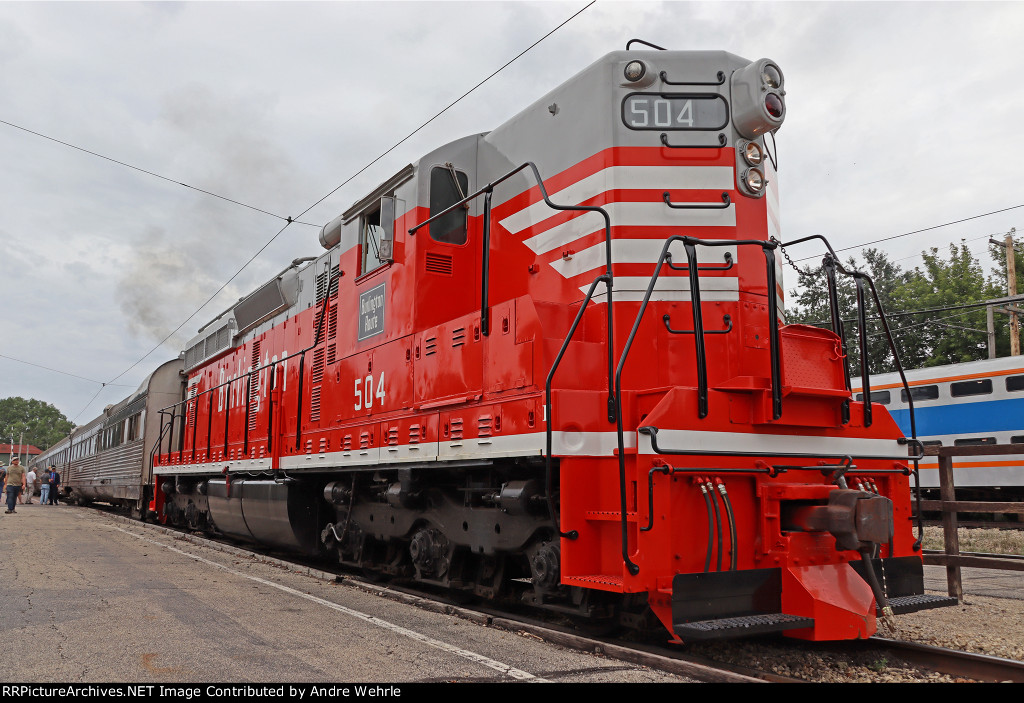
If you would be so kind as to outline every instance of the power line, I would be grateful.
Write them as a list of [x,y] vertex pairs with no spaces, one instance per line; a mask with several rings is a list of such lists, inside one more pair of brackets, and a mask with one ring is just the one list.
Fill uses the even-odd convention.
[[[1019,204],[1005,208],[945,223],[928,227],[859,244],[836,249],[836,253],[857,248],[861,248],[882,242],[892,240],[957,224],[1001,213],[1020,208],[1024,208],[1024,204]],[[818,255],[814,255],[795,260],[797,261],[803,261],[815,258]]]
[[[969,243],[990,237],[998,236],[1004,233],[998,232],[996,233],[991,233],[968,239],[961,239],[961,242],[965,243]],[[893,262],[902,261],[917,257],[922,256],[922,251],[911,255],[890,260]],[[976,251],[972,249],[970,253],[980,255],[981,251]],[[950,242],[951,245],[954,242]]]
[[246,203],[194,186],[176,180],[99,153],[4,120],[0,119],[0,123],[22,131],[65,146],[151,176],[190,189],[288,222],[312,226],[319,226],[312,223],[298,222],[293,218],[279,215]]
[[[1020,301],[1024,301],[1024,294],[1016,296],[1002,298],[995,302],[991,300],[979,301],[973,301],[969,303],[907,311],[889,312],[885,313],[886,320],[888,319],[932,312],[940,312],[952,310],[959,310],[972,308],[985,307],[989,305],[1000,305]],[[822,325],[831,324],[831,321],[817,321],[803,324],[818,325]],[[866,316],[865,320],[874,321],[881,319],[879,316]],[[840,321],[844,323],[857,322],[856,318],[848,318]]]
[[91,405],[103,390],[106,388],[107,384],[101,384],[101,386],[84,407],[75,416],[72,420],[73,423],[76,424],[78,419]]
[[395,144],[374,159],[331,191],[303,210],[295,219],[287,218],[286,224],[233,274],[219,289],[160,342],[136,362],[112,379],[111,384],[137,366],[165,343],[217,296],[229,284],[287,229],[292,222],[296,221],[394,150],[503,70],[578,16],[594,4],[596,0],[590,2],[503,65]]
[[110,383],[106,384],[100,381],[70,373],[62,370],[49,367],[35,363],[9,356],[4,354],[0,354],[0,358],[8,359],[8,360],[38,368],[60,374],[86,381],[92,383],[103,385],[116,385],[126,387],[132,387],[127,384],[114,384]]
[[593,5],[597,0],[592,1],[543,36],[499,68],[414,130],[408,135],[380,155],[301,213],[300,217],[342,188],[367,169],[379,161],[399,146],[431,123],[485,83],[565,25]]
[[[894,335],[905,332],[918,327],[934,324],[942,324],[941,321],[963,317],[972,313],[969,309],[968,311],[931,319],[927,319],[923,321],[914,323],[895,326],[891,330]],[[877,337],[882,336],[886,333],[883,330],[868,334],[869,337]]]

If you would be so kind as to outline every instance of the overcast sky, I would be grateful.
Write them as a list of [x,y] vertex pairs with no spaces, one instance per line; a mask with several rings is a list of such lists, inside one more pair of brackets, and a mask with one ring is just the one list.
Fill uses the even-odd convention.
[[[576,2],[0,3],[0,121],[0,170],[0,396],[34,397],[54,404],[79,425],[126,396],[160,363],[175,356],[201,325],[296,258],[320,252],[316,227],[292,224],[169,342],[124,374],[203,303],[283,227],[279,216],[297,216],[483,79],[588,4]],[[604,54],[637,37],[671,49],[723,49],[749,59],[774,58],[787,78],[787,121],[777,136],[784,239],[820,233],[842,248],[1024,204],[1020,132],[1024,114],[1020,42],[1024,32],[1024,3],[871,3],[613,2],[600,0],[300,219],[320,226],[421,154],[466,134],[487,131]],[[1024,207],[880,244],[906,268],[920,263],[920,250],[964,240],[985,258],[986,237],[1024,228]],[[164,180],[23,131],[30,130],[171,179]],[[172,183],[177,181],[266,210],[268,215]],[[792,252],[796,258],[820,253],[811,248]],[[63,376],[22,362],[63,370]]]

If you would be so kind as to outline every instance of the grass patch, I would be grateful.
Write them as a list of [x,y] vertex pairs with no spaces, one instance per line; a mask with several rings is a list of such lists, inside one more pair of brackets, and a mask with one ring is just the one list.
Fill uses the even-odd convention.
[[[1001,554],[1024,555],[1024,531],[977,528],[958,528],[960,552],[975,552]],[[923,545],[925,549],[945,550],[942,527],[925,526]]]

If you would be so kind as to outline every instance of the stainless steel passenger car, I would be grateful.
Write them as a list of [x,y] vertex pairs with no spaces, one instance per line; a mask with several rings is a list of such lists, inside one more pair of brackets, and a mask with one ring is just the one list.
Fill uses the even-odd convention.
[[180,400],[183,392],[182,360],[174,359],[163,364],[145,379],[135,392],[120,402],[107,407],[101,415],[74,430],[71,435],[37,457],[33,463],[37,470],[54,464],[62,476],[61,491],[66,499],[84,503],[103,502],[130,508],[135,517],[143,516],[152,497],[152,467],[151,456],[161,431],[159,410]]

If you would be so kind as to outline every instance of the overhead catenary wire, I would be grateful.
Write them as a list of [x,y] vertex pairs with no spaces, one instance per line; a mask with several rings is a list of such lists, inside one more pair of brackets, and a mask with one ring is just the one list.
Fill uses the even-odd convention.
[[287,218],[286,224],[252,256],[201,305],[155,346],[130,366],[112,379],[108,384],[120,378],[140,364],[163,345],[186,324],[196,316],[236,278],[293,223],[346,185],[369,168],[378,162],[487,82],[510,65],[592,6],[596,0],[590,2],[541,37],[422,124],[371,161],[339,185],[307,207],[294,218]]
[[99,395],[107,386],[107,384],[101,384],[100,388],[96,392],[83,408],[71,419],[72,423],[77,424],[78,419],[91,405]]
[[475,91],[492,78],[578,16],[594,4],[597,0],[593,0],[547,33],[452,102],[391,147],[370,162],[339,185],[300,213],[299,217],[303,216],[310,210],[318,205],[386,156],[406,141],[423,129],[466,97]]
[[[1010,297],[1002,299],[997,304],[989,300],[981,301],[974,301],[967,303],[914,310],[891,312],[887,312],[884,316],[888,319],[932,312],[941,312],[951,310],[958,310],[970,308],[985,307],[992,305],[1001,305],[1019,301],[1024,301],[1024,294]],[[831,321],[817,321],[804,323],[812,325],[830,325]],[[881,319],[880,316],[865,316],[866,321],[876,321]],[[857,323],[857,318],[847,318],[840,321],[844,323]]]
[[320,226],[313,223],[302,222],[287,216],[283,216],[243,202],[183,182],[128,163],[83,147],[62,140],[5,120],[0,119],[0,123],[8,126],[96,157],[186,188],[283,220],[287,222],[316,227]]
[[[958,224],[985,217],[1010,211],[1015,209],[1024,208],[1024,204],[1019,204],[1004,208],[956,220],[911,231],[841,248],[835,250],[837,253],[854,249],[862,248],[870,245],[901,238],[953,225]],[[816,258],[820,255],[812,255],[795,260],[798,261],[804,261]]]
[[127,384],[105,384],[101,381],[82,376],[58,369],[21,359],[4,354],[0,354],[0,358],[31,366],[52,372],[75,378],[92,383],[103,385],[116,385],[126,387],[131,387]]

